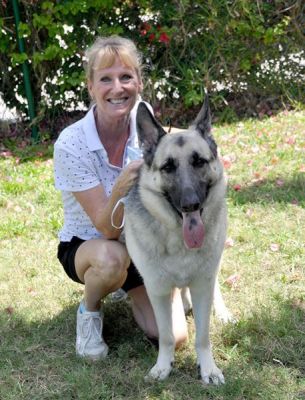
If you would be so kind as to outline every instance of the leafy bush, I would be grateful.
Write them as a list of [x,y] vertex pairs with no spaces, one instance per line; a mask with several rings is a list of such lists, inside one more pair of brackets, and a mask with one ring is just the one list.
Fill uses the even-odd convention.
[[26,53],[19,54],[17,43],[11,2],[2,0],[0,23],[0,58],[1,94],[8,105],[16,108],[24,116],[26,112],[26,103],[21,68],[21,63],[25,61],[30,65],[33,92],[38,113],[38,122],[47,118],[55,119],[66,111],[84,110],[88,103],[82,64],[84,49],[91,44],[97,35],[119,34],[133,39],[143,54],[146,67],[145,96],[153,105],[161,118],[167,115],[182,124],[187,120],[188,112],[200,106],[206,88],[210,93],[215,112],[227,119],[237,114],[251,114],[266,113],[274,108],[304,100],[305,53],[303,47],[304,36],[301,27],[304,22],[304,7],[301,0],[292,3],[284,0],[270,1],[200,1],[180,0],[167,2],[158,0],[87,0],[44,1],[20,0],[21,22],[18,29],[26,44]]

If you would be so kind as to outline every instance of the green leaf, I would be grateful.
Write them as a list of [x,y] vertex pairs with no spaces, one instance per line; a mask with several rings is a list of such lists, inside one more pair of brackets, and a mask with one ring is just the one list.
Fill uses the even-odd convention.
[[44,59],[47,60],[52,60],[56,58],[61,51],[61,48],[59,46],[53,45],[49,45],[45,50],[44,55]]
[[24,62],[28,60],[28,55],[25,53],[12,53],[11,56],[12,65],[15,66],[19,64],[23,64]]

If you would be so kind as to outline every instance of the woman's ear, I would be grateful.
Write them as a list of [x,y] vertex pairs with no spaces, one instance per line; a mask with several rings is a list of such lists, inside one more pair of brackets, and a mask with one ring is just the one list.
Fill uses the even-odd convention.
[[142,93],[143,89],[143,82],[140,76],[139,79],[139,93]]
[[87,88],[90,95],[91,99],[94,99],[92,87],[93,87],[93,84],[91,80],[88,80],[87,83]]

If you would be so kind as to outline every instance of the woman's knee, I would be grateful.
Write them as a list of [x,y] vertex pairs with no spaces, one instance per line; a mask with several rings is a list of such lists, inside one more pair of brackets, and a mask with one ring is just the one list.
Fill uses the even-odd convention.
[[109,243],[105,241],[95,255],[92,265],[95,274],[105,281],[106,281],[111,285],[119,285],[123,284],[127,276],[127,271],[130,261],[127,251],[124,245],[117,243],[109,241]]
[[173,330],[176,347],[177,348],[181,347],[185,343],[187,342],[188,338],[188,328],[184,310],[183,302],[181,296],[180,290],[174,288],[173,295],[172,307],[173,313]]
[[182,329],[184,328],[180,329],[175,332],[174,333],[175,345],[176,349],[180,348],[182,346],[186,343],[187,343],[188,339],[188,334],[187,329]]

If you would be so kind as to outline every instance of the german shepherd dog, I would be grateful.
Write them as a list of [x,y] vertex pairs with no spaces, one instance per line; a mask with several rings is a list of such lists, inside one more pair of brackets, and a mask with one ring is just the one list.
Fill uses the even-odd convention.
[[137,128],[144,161],[138,183],[131,189],[125,205],[125,230],[128,252],[143,278],[156,318],[159,335],[159,352],[157,360],[147,377],[160,380],[166,379],[172,368],[175,345],[172,330],[171,296],[173,288],[190,288],[196,331],[196,343],[197,361],[202,381],[207,384],[211,382],[215,384],[224,383],[224,377],[213,358],[209,336],[210,317],[214,294],[216,312],[225,322],[231,317],[224,304],[217,281],[217,275],[226,237],[227,216],[225,199],[226,187],[222,165],[217,154],[217,146],[211,132],[211,118],[207,95],[204,104],[193,124],[187,130],[174,134],[167,134],[150,112],[144,103],[140,103],[137,112]]

